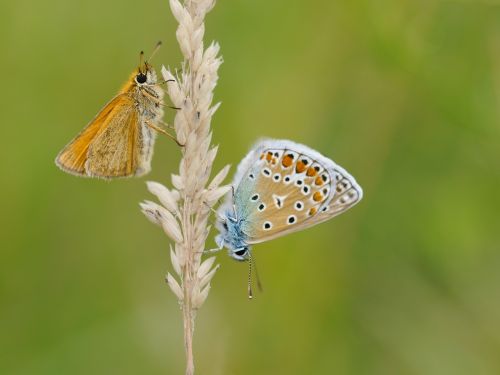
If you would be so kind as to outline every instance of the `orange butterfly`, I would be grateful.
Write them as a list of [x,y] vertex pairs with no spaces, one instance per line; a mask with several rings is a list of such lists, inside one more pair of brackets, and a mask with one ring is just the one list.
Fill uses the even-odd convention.
[[[158,82],[156,73],[148,61],[143,61],[143,52],[141,52],[141,60],[138,68],[132,74],[120,91],[97,115],[58,155],[55,161],[57,166],[66,172],[85,177],[98,177],[107,179],[112,178],[144,175],[150,171],[154,144],[158,131],[172,138],[180,145],[174,137],[157,125],[162,124],[163,110],[163,99],[164,93],[160,85],[165,82]],[[161,45],[160,41],[151,56],[151,58]]]

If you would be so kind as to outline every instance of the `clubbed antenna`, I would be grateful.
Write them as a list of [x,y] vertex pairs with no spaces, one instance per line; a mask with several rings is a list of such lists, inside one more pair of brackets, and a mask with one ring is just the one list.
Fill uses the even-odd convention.
[[258,272],[255,260],[252,256],[250,250],[248,253],[248,262],[249,266],[248,279],[248,298],[251,299],[253,298],[252,279],[252,266],[254,270],[255,268],[255,275],[257,283],[257,286],[260,292],[264,291],[263,290],[262,286]]
[[249,267],[248,278],[248,298],[251,299],[253,298],[252,283],[252,279],[251,275],[252,271],[252,263],[253,263],[251,255],[249,251],[249,258],[248,263]]
[[144,51],[140,51],[139,62],[139,72],[143,73],[142,71],[142,67],[144,63]]
[[149,58],[149,59],[146,60],[146,63],[150,62],[155,55],[158,51],[160,48],[162,44],[162,42],[160,41],[158,41]]

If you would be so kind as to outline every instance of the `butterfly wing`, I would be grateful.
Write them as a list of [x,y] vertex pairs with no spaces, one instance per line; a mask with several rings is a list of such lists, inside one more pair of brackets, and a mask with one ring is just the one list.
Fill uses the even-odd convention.
[[107,126],[100,131],[96,136],[89,147],[86,166],[87,174],[91,176],[107,178],[116,177],[124,177],[133,175],[138,165],[139,131],[138,113],[133,104],[134,103],[127,103],[131,98],[126,96],[127,99],[117,104],[117,107],[110,116]]
[[289,141],[266,140],[257,145],[240,164],[234,183],[237,186],[234,199],[238,217],[243,218],[242,229],[250,245],[279,237],[288,233],[304,229],[326,220],[346,210],[361,199],[363,192],[352,176],[332,161],[306,146]]
[[140,136],[137,111],[134,105],[132,97],[127,94],[119,94],[103,108],[92,122],[72,141],[62,150],[56,159],[56,164],[65,171],[76,175],[102,177],[104,178],[129,176],[133,174],[138,163],[138,149],[140,145]]

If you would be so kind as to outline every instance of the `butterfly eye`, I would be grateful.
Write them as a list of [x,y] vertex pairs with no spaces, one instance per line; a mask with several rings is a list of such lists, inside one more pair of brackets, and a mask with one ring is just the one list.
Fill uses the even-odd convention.
[[141,73],[139,73],[136,77],[136,81],[137,83],[142,84],[146,82],[147,80],[147,76],[145,74]]
[[234,252],[234,254],[236,254],[238,256],[244,256],[246,254],[247,250],[248,249],[244,248],[242,249]]

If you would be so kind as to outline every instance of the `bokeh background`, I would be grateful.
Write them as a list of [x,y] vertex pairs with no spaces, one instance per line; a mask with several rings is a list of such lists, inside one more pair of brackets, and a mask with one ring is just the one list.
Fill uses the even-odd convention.
[[[229,162],[235,166],[256,139],[265,136],[293,139],[316,148],[350,170],[365,190],[365,199],[348,213],[320,226],[254,248],[265,291],[250,302],[246,298],[247,266],[233,261],[222,252],[217,260],[222,265],[213,282],[213,289],[198,318],[194,342],[198,374],[361,374],[459,375],[500,374],[500,2],[496,0],[346,0],[309,2],[296,0],[221,0],[208,18],[206,37],[220,42],[224,59],[215,98],[223,103],[214,120],[214,141],[220,145],[217,169]],[[166,0],[122,1],[19,0],[0,3],[1,128],[0,241],[0,373],[7,375],[58,374],[179,374],[185,371],[180,309],[162,278],[170,268],[167,237],[140,214],[137,202],[151,197],[142,178],[110,182],[77,178],[63,173],[52,162],[57,153],[115,93],[137,63],[139,50],[151,51],[158,38],[165,42],[154,63],[179,67],[180,55],[175,39],[175,24]],[[149,179],[169,183],[169,175],[178,168],[179,150],[170,140],[159,137]],[[167,111],[166,120],[173,118],[175,111]]]

